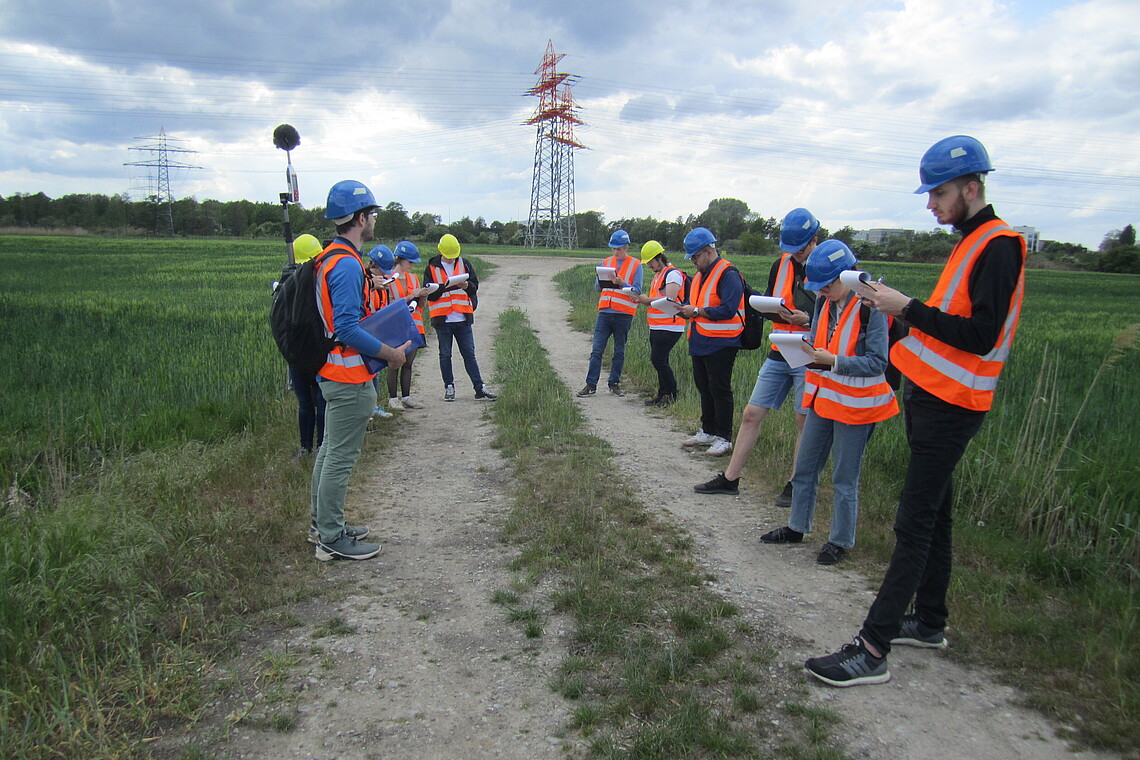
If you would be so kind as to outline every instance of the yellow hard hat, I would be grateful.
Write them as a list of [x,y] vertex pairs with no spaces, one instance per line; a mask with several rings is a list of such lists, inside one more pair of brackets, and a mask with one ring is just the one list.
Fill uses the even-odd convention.
[[294,260],[297,264],[301,264],[319,254],[323,249],[322,245],[313,235],[307,234],[302,234],[295,239],[293,243]]
[[650,240],[645,243],[642,247],[640,257],[643,264],[647,263],[664,251],[663,247],[658,241]]
[[459,258],[461,247],[459,242],[455,236],[451,234],[444,234],[441,238],[438,244],[438,250],[445,258],[452,259]]

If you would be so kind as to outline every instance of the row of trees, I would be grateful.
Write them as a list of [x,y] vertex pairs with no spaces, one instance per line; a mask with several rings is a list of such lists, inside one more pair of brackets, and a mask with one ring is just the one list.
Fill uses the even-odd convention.
[[[607,221],[601,212],[589,211],[575,214],[580,247],[604,249],[613,230],[626,229],[635,242],[657,239],[669,251],[683,251],[683,236],[695,226],[706,226],[718,235],[723,250],[734,255],[774,256],[778,252],[779,219],[753,212],[744,201],[732,198],[713,199],[704,211],[671,221],[648,218],[623,218]],[[164,229],[166,208],[153,199],[132,201],[126,194],[108,196],[92,194],[69,195],[53,199],[41,193],[0,197],[0,229],[31,229],[118,235],[151,234]],[[175,231],[179,236],[282,237],[283,216],[280,204],[244,201],[225,202],[187,198],[171,203]],[[523,245],[526,227],[518,221],[504,222],[465,217],[446,226],[438,215],[425,212],[410,212],[393,200],[381,209],[377,218],[377,237],[381,240],[436,240],[450,231],[464,244]],[[1097,252],[1072,243],[1048,242],[1035,258],[1043,265],[1064,268],[1140,273],[1140,254],[1133,225],[1108,233]],[[820,238],[833,237],[845,241],[862,260],[938,261],[947,257],[957,238],[942,229],[892,237],[880,245],[855,239],[856,231],[848,226],[834,232],[821,228]],[[328,223],[323,216],[324,209],[290,205],[289,212],[293,234],[310,233],[322,238],[328,235]]]

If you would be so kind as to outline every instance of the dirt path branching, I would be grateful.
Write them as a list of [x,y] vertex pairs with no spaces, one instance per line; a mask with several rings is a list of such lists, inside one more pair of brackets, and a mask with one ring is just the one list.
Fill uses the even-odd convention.
[[[455,403],[443,403],[433,338],[419,359],[413,393],[427,404],[384,424],[352,478],[350,509],[386,544],[375,561],[330,563],[321,569],[320,594],[277,616],[278,626],[254,632],[217,701],[219,716],[169,754],[186,758],[548,758],[584,755],[666,757],[760,756],[835,757],[901,758],[1068,758],[1071,751],[1042,717],[1018,706],[1014,691],[938,652],[892,652],[892,683],[840,691],[808,684],[799,672],[804,658],[841,645],[856,629],[871,598],[871,581],[854,571],[816,566],[811,548],[759,547],[757,527],[786,516],[769,505],[772,494],[743,489],[741,497],[699,496],[691,487],[714,473],[716,462],[681,449],[685,435],[669,418],[649,414],[635,397],[571,398],[585,371],[590,337],[566,329],[566,309],[550,278],[571,263],[554,259],[501,257],[482,283],[475,333],[484,376],[495,372],[504,394],[493,406],[475,400],[465,387]],[[312,561],[300,530],[285,562]],[[506,319],[498,341],[500,311],[519,309]]]

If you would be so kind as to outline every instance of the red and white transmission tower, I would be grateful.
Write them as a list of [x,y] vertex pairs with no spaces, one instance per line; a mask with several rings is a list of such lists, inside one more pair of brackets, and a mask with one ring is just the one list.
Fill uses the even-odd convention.
[[545,55],[536,72],[540,81],[526,94],[539,97],[539,104],[533,116],[525,124],[537,126],[530,209],[526,240],[527,246],[566,249],[577,249],[577,236],[575,220],[574,175],[573,159],[574,151],[585,147],[574,139],[573,127],[584,123],[575,115],[577,109],[570,89],[577,77],[555,70],[564,54],[555,54],[552,41],[548,41]]

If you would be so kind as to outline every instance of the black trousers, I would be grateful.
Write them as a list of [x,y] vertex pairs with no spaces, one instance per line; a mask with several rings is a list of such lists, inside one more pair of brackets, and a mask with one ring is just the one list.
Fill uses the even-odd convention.
[[701,400],[701,413],[702,431],[731,441],[734,410],[734,401],[731,383],[733,369],[739,348],[734,347],[725,348],[708,355],[691,357],[694,381]]
[[986,413],[966,409],[943,401],[908,381],[904,393],[905,429],[911,453],[894,526],[896,544],[884,580],[863,624],[861,636],[884,654],[890,650],[890,640],[897,636],[902,618],[914,600],[915,610],[926,625],[943,628],[948,617],[946,598],[952,568],[952,474],[970,442],[980,429]]
[[682,332],[665,330],[651,330],[649,331],[650,353],[650,362],[657,372],[658,376],[657,396],[676,396],[678,388],[676,378],[669,361],[671,351],[682,335]]

